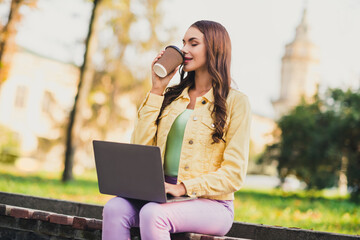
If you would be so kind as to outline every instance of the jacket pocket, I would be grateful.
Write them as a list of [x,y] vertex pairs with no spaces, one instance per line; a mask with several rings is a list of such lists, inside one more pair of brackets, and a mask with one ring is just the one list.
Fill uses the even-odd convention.
[[209,136],[211,139],[212,135],[212,134],[215,128],[214,124],[212,119],[208,117],[202,117],[201,122],[202,126],[201,131],[200,133],[205,136]]
[[215,144],[212,144],[213,140],[212,139],[212,135],[215,128],[214,127],[213,121],[210,117],[204,116],[200,119],[198,135],[200,144],[201,144],[201,148],[202,156],[204,156],[203,163],[203,169],[207,172],[211,171],[212,169],[212,161],[214,149]]
[[208,158],[204,167],[210,172],[215,171],[220,168],[223,161],[223,155],[225,147],[226,144],[222,141],[220,139],[220,142],[211,144],[213,143],[212,135],[215,129],[215,126],[212,119],[208,117],[203,117],[201,121],[201,125],[202,125],[201,131],[203,131],[201,134],[202,139],[202,143],[206,146],[205,147],[204,149],[208,152],[206,153],[205,153],[207,157]]

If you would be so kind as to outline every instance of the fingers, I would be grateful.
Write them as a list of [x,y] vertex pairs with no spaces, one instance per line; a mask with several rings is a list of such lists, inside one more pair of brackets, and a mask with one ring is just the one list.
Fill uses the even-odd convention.
[[184,185],[182,184],[170,184],[165,182],[165,192],[168,194],[170,194],[174,196],[179,196],[184,195],[186,194],[186,190]]
[[168,193],[169,191],[169,184],[165,182],[164,184],[165,186],[165,192]]
[[178,70],[179,70],[180,66],[177,67],[177,68],[172,71],[172,72],[167,75],[171,77],[169,78],[171,78],[175,75]]

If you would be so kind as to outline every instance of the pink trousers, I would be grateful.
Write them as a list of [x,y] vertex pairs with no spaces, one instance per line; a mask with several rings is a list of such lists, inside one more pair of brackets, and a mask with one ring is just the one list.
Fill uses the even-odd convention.
[[233,201],[221,201],[205,199],[198,199],[180,202],[166,203],[161,204],[152,202],[142,202],[134,200],[125,199],[120,197],[115,197],[106,203],[103,210],[103,224],[102,239],[105,240],[115,239],[120,240],[126,240],[130,239],[130,227],[140,227],[141,240],[170,240],[170,233],[187,232],[191,232],[223,236],[229,231],[232,225],[234,216]]

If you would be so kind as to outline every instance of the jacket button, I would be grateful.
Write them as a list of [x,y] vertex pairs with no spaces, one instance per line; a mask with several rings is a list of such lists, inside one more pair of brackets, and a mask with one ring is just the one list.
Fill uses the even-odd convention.
[[202,104],[206,104],[206,101],[204,100],[203,99]]
[[189,166],[187,165],[183,168],[186,170],[190,169],[189,168]]
[[190,139],[189,144],[193,144],[193,140],[191,140]]
[[193,118],[194,122],[195,121],[198,119],[195,115]]

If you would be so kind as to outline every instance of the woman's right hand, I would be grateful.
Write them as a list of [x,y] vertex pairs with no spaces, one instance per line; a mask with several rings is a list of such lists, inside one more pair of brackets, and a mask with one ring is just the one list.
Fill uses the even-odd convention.
[[154,72],[153,67],[154,65],[163,54],[164,53],[164,49],[163,51],[161,51],[153,61],[151,66],[152,78],[152,87],[151,92],[156,94],[158,95],[162,95],[167,86],[179,68],[180,67],[178,67],[163,78],[160,77]]

